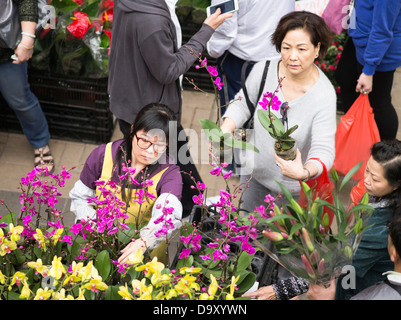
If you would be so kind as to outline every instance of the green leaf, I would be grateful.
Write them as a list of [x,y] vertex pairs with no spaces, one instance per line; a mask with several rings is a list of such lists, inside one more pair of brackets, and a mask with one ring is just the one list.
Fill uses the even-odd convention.
[[108,287],[105,292],[105,300],[122,300],[122,298],[118,293],[120,285],[115,285],[117,286],[108,286]]
[[206,119],[200,119],[199,122],[204,130],[215,130],[219,132],[222,132],[220,128],[217,124],[210,120]]
[[254,284],[256,280],[256,276],[255,273],[252,272],[247,270],[241,270],[240,272],[236,274],[236,276],[240,275],[240,277],[237,283],[237,287],[238,289],[236,292],[237,295],[239,295],[249,290]]
[[243,251],[240,256],[238,261],[237,270],[243,270],[247,269],[249,265],[250,265],[252,260],[254,256],[254,254],[250,255],[244,251]]
[[249,143],[231,138],[231,136],[230,134],[230,138],[224,140],[224,144],[231,147],[239,149],[246,149],[251,150],[255,152],[259,153],[259,150],[253,145]]
[[51,5],[55,7],[57,14],[64,13],[64,14],[72,12],[74,10],[80,6],[75,2],[72,0],[53,0],[51,3]]
[[127,244],[131,241],[134,236],[135,230],[135,224],[133,223],[127,223],[127,227],[128,225],[129,229],[119,231],[118,236],[119,241],[123,244]]
[[0,223],[8,223],[6,224],[14,223],[12,224],[16,225],[15,220],[16,222],[16,217],[14,212],[12,212],[2,215],[2,218],[0,219]]
[[103,280],[106,280],[110,273],[111,269],[111,262],[109,254],[107,250],[102,250],[97,256],[95,262],[95,266]]
[[280,183],[281,182],[276,181],[276,182],[279,186],[284,195],[287,199],[290,202],[293,197],[289,191],[287,187]]
[[339,191],[341,191],[341,190],[344,186],[352,177],[361,167],[363,163],[363,161],[353,167],[345,176],[339,188]]

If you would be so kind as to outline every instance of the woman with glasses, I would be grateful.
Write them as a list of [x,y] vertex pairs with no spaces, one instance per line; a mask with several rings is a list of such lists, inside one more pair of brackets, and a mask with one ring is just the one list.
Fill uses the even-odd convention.
[[[168,207],[174,207],[174,212],[169,216],[176,229],[181,225],[182,207],[181,203],[182,179],[179,168],[168,155],[169,127],[170,122],[176,121],[174,113],[166,106],[159,104],[149,104],[141,110],[127,135],[123,139],[101,145],[92,151],[88,157],[78,180],[70,192],[71,204],[71,210],[76,216],[76,220],[96,220],[96,210],[87,200],[101,194],[97,181],[116,181],[121,191],[120,199],[126,203],[128,218],[125,222],[132,222],[140,233],[140,239],[132,242],[123,250],[119,262],[124,262],[130,254],[135,253],[138,249],[149,250],[162,261],[166,256],[165,237],[156,237],[155,233],[162,227],[154,222],[163,214],[163,208],[168,202]],[[171,236],[173,230],[169,230],[167,234]]]

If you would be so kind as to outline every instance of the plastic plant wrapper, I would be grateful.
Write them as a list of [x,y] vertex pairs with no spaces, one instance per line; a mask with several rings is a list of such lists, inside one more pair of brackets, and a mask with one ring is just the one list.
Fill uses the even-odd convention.
[[89,78],[104,78],[108,76],[108,64],[112,30],[113,10],[114,2],[109,0],[95,0],[79,1],[67,0],[63,1],[59,0],[54,0],[49,4],[55,7],[57,17],[54,29],[46,28],[39,32],[31,65],[32,68],[41,71],[46,71],[55,74],[71,76],[77,76]]
[[[285,186],[279,184],[284,196],[287,202],[281,208],[275,205],[270,215],[270,219],[266,219],[266,227],[263,233],[266,239],[255,242],[257,246],[296,277],[306,279],[310,282],[326,286],[332,278],[340,273],[343,267],[352,263],[352,259],[358,247],[364,230],[368,227],[367,223],[374,209],[368,203],[368,194],[364,195],[359,203],[347,211],[339,199],[338,193],[362,164],[357,164],[344,178],[338,189],[338,177],[336,172],[332,169],[332,177],[336,183],[336,187],[333,193],[334,205],[323,199],[317,198],[313,200],[311,196],[313,189],[308,187],[305,183],[302,184],[308,201],[305,208],[301,207],[293,198],[291,194]],[[263,243],[267,239],[273,244],[274,250],[267,249]],[[334,218],[330,225],[327,209],[333,210]]]

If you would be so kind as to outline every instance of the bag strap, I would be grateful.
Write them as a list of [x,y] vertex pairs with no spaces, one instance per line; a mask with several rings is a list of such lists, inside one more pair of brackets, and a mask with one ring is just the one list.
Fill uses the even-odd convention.
[[245,80],[246,71],[249,65],[253,65],[256,63],[251,61],[247,61],[243,64],[241,72],[241,84],[246,101],[248,107],[252,118],[256,108],[257,103],[261,95],[262,95],[266,79],[267,73],[269,68],[270,62],[268,59],[265,64],[265,66],[259,90],[257,102],[256,101],[255,105],[251,103],[251,102],[248,95],[245,83],[246,78]]

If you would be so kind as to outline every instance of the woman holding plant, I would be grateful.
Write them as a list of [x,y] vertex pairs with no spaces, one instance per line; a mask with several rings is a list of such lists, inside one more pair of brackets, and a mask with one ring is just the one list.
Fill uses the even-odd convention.
[[[337,279],[337,284],[332,281],[330,287],[325,289],[321,286],[314,286],[308,290],[308,281],[300,278],[292,278],[280,281],[272,286],[263,287],[253,293],[245,294],[263,300],[275,296],[280,300],[286,300],[307,292],[307,299],[333,299],[335,294],[335,300],[348,300],[366,288],[386,279],[383,273],[393,270],[394,266],[388,252],[388,237],[387,224],[390,218],[394,215],[400,216],[401,190],[400,186],[401,178],[401,142],[397,140],[377,142],[372,148],[371,156],[367,163],[363,182],[362,194],[365,190],[369,196],[369,203],[374,209],[368,221],[369,228],[364,230],[358,247],[352,259],[352,265],[355,269],[355,273],[341,276]],[[349,282],[345,277],[353,276],[351,281],[356,285],[350,288]],[[359,184],[355,190],[360,190]],[[357,202],[358,198],[352,200]]]
[[[330,40],[330,33],[323,20],[317,15],[307,12],[293,12],[282,17],[272,37],[272,42],[281,54],[280,58],[271,60],[262,97],[257,97],[265,62],[261,62],[255,65],[247,80],[246,85],[251,102],[257,106],[251,140],[260,152],[248,155],[254,157],[251,170],[253,178],[249,181],[249,190],[243,194],[243,209],[250,211],[261,205],[266,194],[278,195],[280,191],[277,181],[286,186],[297,199],[300,191],[300,181],[320,175],[323,169],[322,162],[328,170],[332,165],[335,154],[334,139],[336,128],[336,94],[331,82],[314,63],[325,56]],[[240,128],[251,116],[244,99],[237,99],[243,96],[242,89],[224,115],[224,121],[221,127],[222,131],[233,133],[236,128]],[[285,160],[276,155],[274,146],[279,145],[285,149],[292,148],[296,140],[296,156],[293,161]],[[264,107],[269,114],[263,119],[258,115]],[[274,119],[271,125],[266,119]]]
[[160,259],[165,257],[166,247],[163,241],[166,237],[157,237],[158,231],[164,227],[160,220],[168,206],[174,210],[168,215],[169,221],[166,234],[171,235],[173,229],[178,228],[181,224],[182,206],[180,201],[182,189],[182,180],[179,168],[168,156],[169,121],[175,121],[174,113],[166,106],[159,104],[149,104],[140,111],[126,138],[101,145],[91,152],[81,173],[80,178],[70,192],[71,204],[71,210],[76,216],[76,220],[92,220],[96,223],[97,213],[88,200],[97,196],[101,198],[101,189],[108,188],[113,193],[113,187],[106,184],[107,180],[116,182],[120,193],[119,198],[126,203],[126,221],[134,224],[135,229],[140,230],[140,238],[132,242],[123,250],[119,262],[123,262],[140,248],[144,251],[148,249]]

